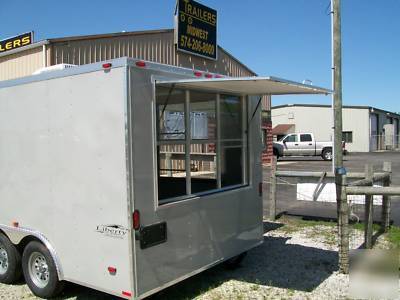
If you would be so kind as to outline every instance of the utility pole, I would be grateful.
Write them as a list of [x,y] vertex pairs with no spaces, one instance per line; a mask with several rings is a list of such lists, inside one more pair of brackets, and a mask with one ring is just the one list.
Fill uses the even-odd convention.
[[337,203],[338,226],[339,238],[339,269],[341,273],[348,273],[349,269],[349,236],[348,225],[349,213],[346,193],[343,192],[346,184],[346,171],[343,167],[342,138],[342,74],[341,70],[342,65],[341,42],[341,0],[331,0],[332,33],[333,55],[333,80],[334,94],[333,98],[334,114],[334,160],[335,176]]

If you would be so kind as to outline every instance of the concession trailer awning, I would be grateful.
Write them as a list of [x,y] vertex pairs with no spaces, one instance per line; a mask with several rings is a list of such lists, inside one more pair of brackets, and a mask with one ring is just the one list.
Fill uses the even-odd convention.
[[332,93],[331,90],[311,85],[308,85],[279,78],[275,77],[237,77],[233,78],[221,78],[199,79],[162,80],[156,82],[157,85],[166,87],[173,86],[176,88],[189,89],[212,90],[217,90],[228,93],[248,95],[278,95],[301,94],[323,94],[327,95]]

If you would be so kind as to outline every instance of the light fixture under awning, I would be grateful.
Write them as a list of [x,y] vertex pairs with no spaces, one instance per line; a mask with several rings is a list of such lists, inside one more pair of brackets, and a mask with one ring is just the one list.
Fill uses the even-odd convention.
[[175,88],[204,90],[211,91],[218,91],[228,93],[248,95],[278,95],[301,94],[323,94],[327,95],[332,93],[331,90],[314,86],[286,80],[274,77],[230,77],[228,78],[196,79],[190,79],[168,80],[156,81],[157,86],[169,87],[173,84]]

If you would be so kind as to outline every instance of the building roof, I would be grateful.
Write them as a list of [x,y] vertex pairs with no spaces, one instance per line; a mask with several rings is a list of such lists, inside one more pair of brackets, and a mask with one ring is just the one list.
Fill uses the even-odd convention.
[[272,130],[272,135],[282,135],[287,134],[289,130],[293,128],[296,125],[292,124],[277,124]]
[[[384,113],[398,116],[400,119],[400,114],[398,113],[385,110],[370,106],[366,106],[348,105],[343,105],[343,108],[360,109],[367,109],[371,112],[375,111]],[[272,106],[271,110],[280,108],[291,107],[310,107],[331,108],[331,105],[315,104],[286,104],[282,105]]]
[[[166,34],[170,33],[174,33],[174,29],[160,29],[156,30],[134,31],[125,32],[121,32],[100,34],[88,35],[72,36],[56,38],[52,38],[39,41],[26,46],[21,47],[2,53],[0,53],[0,57],[9,55],[45,45],[55,43],[59,43],[71,41],[86,40],[90,40],[116,37],[133,36],[148,35],[164,33]],[[256,73],[226,50],[218,44],[218,49],[224,52],[228,55],[245,69],[256,76],[259,75]]]

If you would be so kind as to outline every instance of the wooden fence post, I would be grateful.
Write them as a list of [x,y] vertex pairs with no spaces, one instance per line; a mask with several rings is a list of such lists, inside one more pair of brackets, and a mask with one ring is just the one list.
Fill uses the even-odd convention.
[[277,164],[277,160],[275,156],[272,156],[271,161],[271,165],[270,184],[270,209],[269,213],[271,222],[276,220],[276,187],[277,181],[276,176]]
[[[384,232],[388,232],[390,225],[391,202],[390,196],[383,196],[382,199],[382,213],[381,226],[381,230]],[[383,167],[383,171],[391,174],[388,177],[384,179],[383,184],[384,187],[389,187],[391,184],[391,177],[392,167],[391,162],[384,162]]]
[[338,231],[339,245],[338,249],[339,263],[339,273],[349,274],[349,230],[348,226],[349,218],[349,206],[348,206],[346,189],[347,183],[347,178],[346,174],[341,174],[338,176],[336,176],[336,186],[340,195],[340,199],[337,203],[338,217]]
[[[375,196],[370,195],[366,195],[365,198],[365,229],[364,236],[365,242],[364,242],[366,250],[367,249],[371,249],[372,247],[373,224],[373,197]],[[365,166],[365,175],[366,179],[371,180],[373,186],[373,166],[369,164]]]

